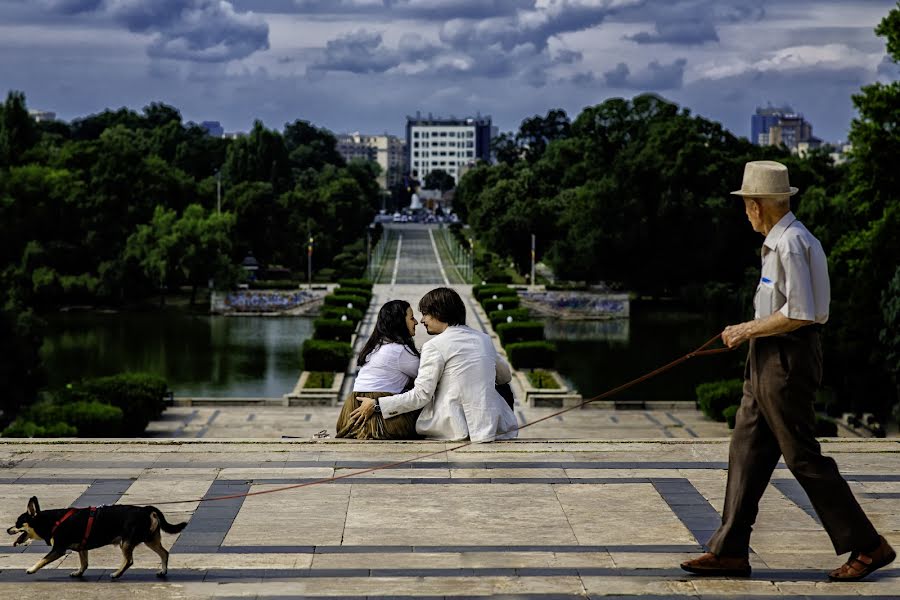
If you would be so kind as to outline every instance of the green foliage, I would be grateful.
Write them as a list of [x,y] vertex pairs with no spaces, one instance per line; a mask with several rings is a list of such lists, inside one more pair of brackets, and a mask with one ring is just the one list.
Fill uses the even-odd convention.
[[544,340],[544,327],[543,323],[536,321],[526,321],[524,322],[501,323],[494,327],[502,343],[505,346],[511,343],[537,341]]
[[544,368],[553,367],[556,359],[556,346],[550,342],[542,341],[512,343],[504,347],[514,368],[518,369],[537,368]]
[[165,397],[169,389],[164,379],[157,376],[143,373],[125,373],[117,375],[83,380],[82,382],[71,384],[60,394],[60,401],[64,403],[83,401],[88,402],[94,401],[118,407],[123,413],[121,434],[127,436],[141,436],[150,421],[159,417],[165,408]]
[[836,422],[831,419],[822,417],[816,414],[815,427],[815,433],[816,437],[838,437],[838,427]]
[[310,339],[304,342],[302,348],[302,357],[305,370],[313,371],[345,372],[352,354],[350,343]]
[[442,192],[450,190],[455,187],[455,182],[453,176],[441,169],[433,169],[425,176],[424,183],[424,188],[431,190],[439,190]]
[[731,406],[740,403],[743,392],[743,381],[739,379],[730,379],[701,384],[696,387],[697,402],[702,412],[708,417],[719,422],[725,422],[724,410]]
[[331,388],[335,379],[335,373],[330,371],[326,372],[318,371],[310,372],[308,377],[304,385],[304,388],[320,388],[318,389],[326,388],[324,389]]
[[20,92],[10,91],[7,96],[5,103],[0,110],[0,168],[11,165],[20,164],[25,160],[27,153],[37,142],[37,134],[35,124],[28,112],[26,107],[24,94]]
[[[518,296],[507,296],[503,297],[499,296],[495,299],[490,297],[483,300],[481,303],[485,311],[489,313],[493,311],[515,309],[519,307],[520,302]],[[502,309],[498,308],[502,305]]]
[[94,400],[79,400],[71,402],[61,402],[55,401],[41,402],[31,406],[20,414],[19,419],[25,422],[32,422],[51,431],[55,430],[54,426],[61,423],[74,427],[74,431],[68,435],[72,435],[80,437],[118,437],[124,435],[123,422],[123,411],[118,407]]
[[518,308],[516,309],[505,309],[501,311],[491,311],[488,315],[493,327],[496,329],[497,326],[502,323],[507,323],[508,317],[512,317],[513,322],[527,321],[531,319],[528,309],[522,308]]
[[495,295],[498,297],[507,297],[516,293],[509,286],[505,285],[489,284],[483,285],[475,285],[472,290],[474,295],[477,300],[481,301],[487,298],[490,298]]
[[340,288],[349,288],[371,291],[373,287],[373,281],[366,279],[354,278],[356,279],[342,279],[337,282]]
[[22,406],[33,402],[43,381],[41,365],[40,349],[43,341],[41,322],[33,316],[32,310],[24,309],[15,300],[17,286],[15,280],[0,276],[0,283],[10,292],[5,306],[0,307],[0,354],[3,358],[0,362],[0,407],[0,423],[8,423]]
[[532,387],[540,389],[559,389],[559,385],[557,381],[550,372],[540,369],[536,369],[526,373],[529,382]]
[[363,289],[341,285],[333,290],[332,293],[337,296],[357,296],[365,299],[367,306],[371,299],[373,294],[371,289]]
[[739,409],[740,405],[734,404],[725,408],[722,412],[722,416],[727,424],[728,428],[733,430],[735,426],[736,416]]
[[365,309],[368,305],[366,298],[355,295],[340,295],[330,294],[324,297],[323,302],[326,307],[347,307],[348,304],[352,304],[352,308]]
[[249,283],[249,288],[257,290],[296,290],[303,286],[302,282],[287,280],[256,280]]
[[321,340],[328,340],[345,342],[349,342],[356,328],[356,322],[350,320],[344,321],[339,319],[321,318],[314,321],[314,339]]
[[13,438],[56,438],[75,437],[77,433],[76,427],[60,422],[56,422],[45,426],[39,425],[31,421],[20,420],[18,419],[2,431],[0,437]]
[[322,318],[329,319],[336,319],[340,320],[342,316],[346,316],[348,321],[353,323],[357,323],[362,319],[364,315],[363,311],[357,308],[349,309],[345,306],[331,307],[326,306],[322,308],[320,315]]

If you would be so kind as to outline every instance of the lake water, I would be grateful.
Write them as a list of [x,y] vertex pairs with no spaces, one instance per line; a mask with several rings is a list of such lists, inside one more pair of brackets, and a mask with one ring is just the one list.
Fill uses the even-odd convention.
[[299,317],[236,317],[191,315],[173,311],[159,313],[63,313],[44,317],[48,326],[42,351],[50,385],[57,386],[85,377],[113,374],[125,371],[145,371],[163,376],[177,396],[278,397],[292,390],[300,374],[300,346],[312,333],[312,319]]
[[[190,315],[174,311],[158,313],[66,313],[47,316],[48,327],[43,353],[51,387],[82,378],[131,371],[146,371],[164,376],[177,396],[278,397],[294,388],[300,372],[300,346],[312,333],[312,319],[297,317],[237,317]],[[685,354],[719,332],[725,323],[724,319],[692,313],[632,308],[631,319],[603,321],[546,321],[546,333],[559,347],[558,369],[588,399]],[[616,399],[693,401],[696,384],[741,375],[745,348],[722,356],[698,357],[619,395]]]

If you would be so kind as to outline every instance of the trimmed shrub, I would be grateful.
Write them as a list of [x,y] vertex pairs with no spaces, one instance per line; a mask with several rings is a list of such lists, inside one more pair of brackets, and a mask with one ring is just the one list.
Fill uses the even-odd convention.
[[311,339],[305,341],[302,347],[302,355],[304,370],[313,371],[345,372],[352,354],[350,343]]
[[722,412],[723,416],[726,422],[729,429],[734,429],[735,426],[736,414],[739,408],[739,405],[732,405],[725,408]]
[[332,294],[340,296],[345,296],[350,295],[365,298],[367,304],[370,302],[373,294],[370,290],[355,288],[340,286],[342,287],[335,288]]
[[371,292],[373,285],[373,281],[366,279],[341,279],[338,283],[339,286],[342,287],[352,288],[366,290]]
[[489,313],[500,309],[497,308],[502,305],[504,310],[519,308],[520,302],[518,296],[508,296],[506,297],[498,297],[497,299],[489,298],[485,299],[481,303],[485,311]]
[[556,348],[554,344],[546,341],[533,341],[531,342],[522,342],[509,344],[505,348],[511,362],[516,369],[537,368],[545,368],[554,366],[556,355]]
[[337,295],[331,294],[324,297],[323,301],[325,306],[338,307],[345,307],[349,304],[352,304],[354,308],[364,309],[369,305],[365,298],[353,295]]
[[537,369],[526,373],[528,380],[532,387],[543,389],[559,389],[559,385],[556,379],[548,371]]
[[491,298],[493,295],[497,295],[498,297],[509,296],[516,294],[513,289],[505,285],[500,285],[489,284],[485,285],[479,285],[473,286],[473,294],[478,301],[480,302],[487,298]]
[[494,328],[496,328],[499,324],[507,322],[507,317],[512,317],[513,322],[519,322],[531,320],[530,314],[527,308],[519,308],[507,310],[505,307],[503,311],[491,311],[489,314],[489,318]]
[[521,321],[523,322],[501,323],[495,327],[502,344],[505,346],[511,343],[535,341],[539,341],[544,339],[544,327],[543,323],[536,321]]
[[74,437],[77,432],[76,428],[65,423],[57,422],[46,426],[38,425],[31,421],[25,421],[17,419],[4,430],[0,436],[10,438],[33,438],[56,437]]
[[50,402],[42,402],[29,407],[23,415],[24,419],[46,428],[58,423],[63,423],[73,426],[76,431],[75,435],[82,437],[118,437],[123,435],[123,411],[118,407],[93,400],[89,401],[80,400],[66,403]]
[[165,409],[165,397],[169,389],[164,379],[154,375],[143,373],[124,373],[117,375],[85,380],[79,383],[68,386],[61,396],[62,402],[94,401],[118,407],[123,413],[121,434],[128,436],[134,436],[142,434],[151,420],[158,418]]
[[723,411],[727,408],[740,402],[743,392],[743,379],[731,379],[701,384],[696,387],[697,402],[702,412],[710,418],[718,422],[726,421]]
[[320,313],[320,317],[326,319],[336,319],[340,320],[342,316],[347,316],[347,320],[354,323],[361,321],[363,317],[363,312],[357,308],[349,309],[344,306],[340,307],[323,307]]
[[339,319],[329,319],[322,318],[314,320],[314,339],[321,340],[328,340],[345,342],[349,342],[356,328],[356,323],[350,320],[342,321]]
[[331,388],[335,379],[335,372],[326,372],[316,371],[310,373],[304,385],[304,388]]

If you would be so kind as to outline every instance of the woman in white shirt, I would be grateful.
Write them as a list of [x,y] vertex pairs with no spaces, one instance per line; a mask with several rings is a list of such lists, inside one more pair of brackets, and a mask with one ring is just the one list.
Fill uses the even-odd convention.
[[352,392],[347,398],[337,422],[336,436],[365,440],[404,439],[418,439],[415,426],[419,411],[408,413],[401,418],[384,419],[379,415],[367,420],[351,420],[350,415],[360,404],[357,396],[376,398],[397,394],[411,388],[411,383],[416,377],[419,366],[419,352],[416,348],[413,339],[417,322],[409,303],[401,300],[392,300],[383,305],[379,311],[373,333],[359,354],[357,364],[359,368]]

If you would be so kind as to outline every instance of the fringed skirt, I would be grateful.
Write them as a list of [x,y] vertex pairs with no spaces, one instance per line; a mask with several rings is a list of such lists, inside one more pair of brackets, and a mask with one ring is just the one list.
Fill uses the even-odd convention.
[[361,402],[355,399],[359,396],[374,398],[378,398],[395,395],[387,392],[352,392],[346,399],[336,425],[336,437],[363,440],[399,440],[418,439],[422,437],[416,433],[416,420],[421,410],[416,410],[386,419],[379,413],[372,414],[365,422],[350,424],[349,420],[350,414],[360,406]]

